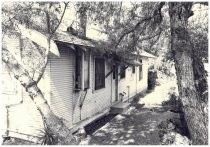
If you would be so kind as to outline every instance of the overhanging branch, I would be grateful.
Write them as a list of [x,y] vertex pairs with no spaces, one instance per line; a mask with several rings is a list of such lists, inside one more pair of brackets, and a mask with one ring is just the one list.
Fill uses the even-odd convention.
[[52,36],[56,31],[60,25],[64,16],[65,12],[69,2],[65,2],[64,4],[65,4],[64,10],[58,24],[55,28],[51,33],[49,36],[48,40],[49,46],[48,44],[49,48],[46,48],[45,59],[44,57],[44,62],[43,67],[42,65],[40,72],[39,70],[39,75],[36,81],[38,83],[41,79],[42,75],[43,75],[48,62],[48,56],[50,48],[50,41],[52,37]]
[[192,4],[199,4],[203,5],[208,6],[208,2],[195,2]]
[[162,8],[165,4],[165,2],[160,2],[154,10],[152,16],[149,16],[144,18],[137,22],[135,26],[131,29],[123,33],[120,37],[115,46],[115,50],[116,49],[125,36],[133,32],[139,28],[142,23],[152,20],[153,17],[154,19],[157,15],[161,15],[161,10]]

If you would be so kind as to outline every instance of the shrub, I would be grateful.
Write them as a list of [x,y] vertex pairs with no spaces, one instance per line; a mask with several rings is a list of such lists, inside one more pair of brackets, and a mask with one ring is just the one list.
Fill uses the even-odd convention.
[[51,132],[45,124],[43,130],[39,130],[41,131],[41,136],[39,137],[42,145],[56,145],[58,142],[58,140],[54,134],[52,133]]

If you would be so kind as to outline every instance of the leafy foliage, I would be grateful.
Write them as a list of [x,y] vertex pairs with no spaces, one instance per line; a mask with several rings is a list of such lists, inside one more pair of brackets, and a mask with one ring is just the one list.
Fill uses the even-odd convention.
[[39,140],[41,141],[41,145],[55,145],[59,142],[56,142],[59,140],[57,140],[55,135],[51,132],[50,131],[46,125],[44,125],[44,129],[42,130],[40,130],[42,134],[40,138],[39,136]]
[[162,22],[162,15],[161,10],[165,3],[152,3],[130,2],[87,2],[82,4],[85,6],[88,13],[89,19],[91,23],[97,23],[100,27],[99,32],[104,33],[108,36],[108,40],[111,48],[117,50],[122,51],[122,49],[126,49],[128,51],[134,51],[137,47],[141,48],[142,42],[146,40],[153,40],[153,43],[157,41],[162,31],[160,25]]
[[37,30],[37,31],[50,33],[51,31],[55,29],[55,28],[59,22],[59,19],[61,15],[61,13],[63,9],[63,3],[55,2],[4,2],[2,5],[2,29],[4,32],[14,30],[15,25],[13,24],[16,22],[26,25],[28,28]]

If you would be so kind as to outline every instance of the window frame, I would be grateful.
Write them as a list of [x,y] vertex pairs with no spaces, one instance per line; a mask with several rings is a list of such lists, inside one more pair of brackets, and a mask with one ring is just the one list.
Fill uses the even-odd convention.
[[82,53],[81,48],[80,50],[77,46],[75,53],[75,81],[74,81],[75,83],[74,88],[77,89],[82,89],[82,81],[83,83],[82,78],[82,69],[83,67],[82,62],[83,58],[82,57]]
[[[95,83],[94,81],[95,86],[94,84],[94,89],[97,90],[104,88],[105,88],[106,83],[105,78],[106,80],[105,75],[105,69],[106,65],[105,60],[103,57],[95,57],[94,60],[94,75]],[[103,85],[97,85],[96,81],[97,82],[96,80],[98,78],[96,77],[97,75],[96,76],[97,72],[96,67],[97,69],[96,63],[99,64],[99,61],[96,60],[103,60],[103,64],[104,68],[103,66],[104,70],[103,68],[103,73],[100,74],[103,74]],[[99,67],[102,66],[101,64]]]
[[141,65],[139,65],[139,80],[140,82],[143,78],[143,68],[142,59],[139,59],[139,63],[140,61]]
[[135,74],[135,66],[132,66],[132,73]]
[[[120,68],[120,79],[125,79],[126,77],[126,66],[125,65],[121,65]],[[123,72],[121,71],[124,70]]]
[[113,70],[112,74],[113,76],[113,80],[115,80],[116,69],[116,65],[114,65],[112,66]]

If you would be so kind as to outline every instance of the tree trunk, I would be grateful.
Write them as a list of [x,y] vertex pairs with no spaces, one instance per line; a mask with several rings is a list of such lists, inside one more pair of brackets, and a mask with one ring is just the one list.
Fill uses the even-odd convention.
[[21,84],[26,90],[36,106],[42,117],[44,122],[47,127],[48,131],[55,136],[55,143],[58,144],[70,144],[75,143],[75,141],[71,131],[63,122],[63,121],[54,114],[50,108],[41,91],[38,87],[36,81],[35,81],[30,77],[28,72],[20,65],[11,53],[7,50],[3,48],[2,51],[2,61],[6,63],[6,64],[10,70],[14,75],[14,76]]
[[199,99],[205,104],[209,103],[208,102],[208,89],[207,76],[207,72],[205,70],[204,65],[202,61],[202,59],[197,52],[200,52],[198,51],[194,51],[193,58],[193,62],[194,76],[195,86],[199,95]]
[[171,28],[171,47],[175,63],[178,85],[179,95],[181,99],[183,107],[183,110],[188,127],[193,144],[208,144],[208,116],[207,107],[202,104],[199,98],[195,85],[194,79],[193,58],[193,48],[190,42],[190,37],[187,28],[188,18],[193,15],[192,10],[191,12],[192,3],[188,2],[183,3],[177,2],[170,2],[169,5],[170,24]]
[[78,12],[78,17],[79,19],[77,23],[78,30],[80,38],[81,37],[86,37],[86,32],[87,18],[87,7],[85,3],[83,2],[81,2],[78,6],[78,10],[77,14]]

